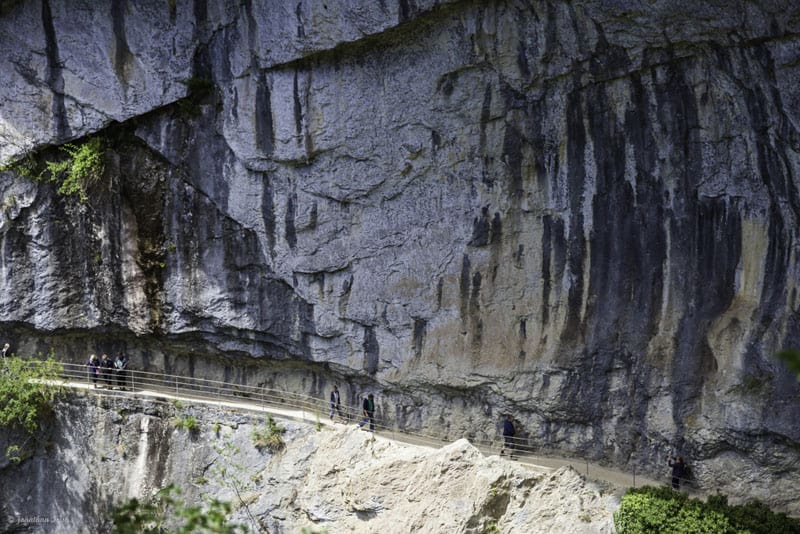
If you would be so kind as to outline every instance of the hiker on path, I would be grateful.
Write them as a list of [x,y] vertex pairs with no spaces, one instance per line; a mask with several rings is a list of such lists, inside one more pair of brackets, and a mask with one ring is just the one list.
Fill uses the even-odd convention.
[[505,449],[509,449],[509,456],[512,457],[515,448],[514,437],[516,433],[516,429],[513,416],[508,413],[503,423],[503,429],[502,433],[504,440],[504,445],[499,454],[504,455]]
[[107,354],[102,354],[100,362],[100,374],[104,383],[109,389],[113,389],[113,379],[112,375],[113,371],[113,361],[108,358]]
[[100,367],[99,362],[95,354],[91,354],[87,364],[89,375],[92,381],[95,388],[97,388],[97,381],[100,374]]
[[128,361],[127,357],[120,353],[118,353],[114,362],[114,368],[116,383],[119,388],[123,390],[127,389],[127,371]]
[[334,385],[330,395],[330,419],[333,420],[334,418],[334,411],[337,411],[341,419],[342,416],[340,397],[338,386]]
[[373,394],[370,393],[367,398],[364,399],[362,407],[363,408],[364,418],[358,424],[359,427],[363,427],[368,421],[370,425],[370,431],[374,433],[374,415],[375,409],[374,398]]
[[668,464],[672,469],[672,486],[675,491],[679,490],[680,486],[680,482],[684,479],[686,470],[686,466],[684,460],[682,456],[675,457],[671,455],[668,459]]

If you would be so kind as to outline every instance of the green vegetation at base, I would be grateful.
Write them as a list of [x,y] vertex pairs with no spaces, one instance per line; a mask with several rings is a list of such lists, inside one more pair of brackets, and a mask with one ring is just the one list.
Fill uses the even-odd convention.
[[117,534],[151,534],[170,533],[183,534],[198,533],[231,534],[248,531],[245,526],[238,524],[229,524],[227,517],[231,511],[230,503],[214,499],[208,501],[205,507],[200,505],[188,505],[180,498],[181,490],[173,484],[158,491],[151,500],[145,502],[137,499],[131,499],[115,509],[112,515],[114,527],[113,532]]
[[619,534],[678,532],[684,533],[759,534],[800,533],[800,520],[790,518],[786,515],[773,512],[762,503],[756,501],[743,505],[729,505],[726,497],[721,495],[709,497],[707,503],[687,496],[668,487],[644,487],[629,489],[622,499],[620,507],[614,515],[615,525]]

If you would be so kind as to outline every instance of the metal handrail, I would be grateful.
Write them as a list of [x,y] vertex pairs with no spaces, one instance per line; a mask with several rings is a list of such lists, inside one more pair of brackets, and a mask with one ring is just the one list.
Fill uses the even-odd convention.
[[[266,410],[270,407],[300,410],[302,420],[319,423],[323,415],[327,416],[330,410],[330,400],[282,390],[215,380],[129,369],[125,369],[126,384],[117,383],[116,368],[100,368],[108,374],[101,373],[96,381],[99,386],[94,389],[90,387],[93,382],[88,365],[63,362],[58,362],[61,367],[61,378],[66,382],[72,381],[86,384],[90,391],[102,392],[106,394],[123,394],[123,389],[130,392],[149,391],[190,399],[209,401],[236,403],[246,409]],[[571,466],[589,476],[590,461],[585,458],[574,460],[537,455],[528,443],[526,438],[503,436],[498,433],[493,439],[484,439],[473,436],[466,437],[470,443],[484,453],[498,453],[503,450],[512,457],[528,463],[546,464],[555,462]],[[453,436],[439,436],[401,428],[384,418],[375,417],[373,421],[375,431],[389,434],[397,441],[398,435],[406,437],[405,441],[438,447],[453,440]],[[364,420],[363,411],[360,406],[341,405],[341,418],[350,424]],[[636,487],[636,473],[634,468],[632,485]],[[43,362],[36,360],[28,360],[32,366]],[[369,429],[369,421],[363,426]],[[510,442],[513,446],[506,446]]]
[[[225,401],[246,401],[261,406],[268,406],[297,409],[310,412],[316,416],[327,415],[330,410],[330,400],[282,390],[223,381],[129,369],[126,369],[126,388],[131,391],[148,390],[208,400]],[[372,419],[375,430],[406,435],[424,442],[437,445],[451,441],[452,437],[445,437],[399,428],[387,420],[376,416]],[[93,382],[88,365],[60,362],[62,369],[61,378],[89,383]],[[112,368],[101,368],[97,381],[98,389],[123,388],[117,381],[116,369]],[[349,422],[359,422],[365,419],[361,406],[341,405],[342,418]],[[500,451],[502,442],[505,438],[499,436],[495,439],[468,438],[471,443],[478,447]],[[510,438],[515,441],[514,456],[521,457],[532,456],[530,449],[521,438]],[[363,427],[369,428],[368,420]],[[35,365],[37,361],[30,360]]]

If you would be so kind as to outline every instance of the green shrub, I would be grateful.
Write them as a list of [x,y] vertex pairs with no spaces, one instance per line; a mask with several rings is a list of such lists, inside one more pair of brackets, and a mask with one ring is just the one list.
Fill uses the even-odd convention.
[[251,437],[256,448],[261,449],[266,448],[274,452],[282,449],[285,445],[282,436],[286,430],[282,427],[276,424],[272,416],[268,415],[265,425],[259,427],[255,427],[251,433]]
[[22,429],[31,434],[37,430],[41,417],[51,412],[53,402],[62,389],[59,382],[62,371],[62,365],[55,361],[52,353],[44,360],[26,360],[17,356],[10,356],[3,359],[0,368],[0,399],[4,399],[0,406],[0,427],[8,427]]
[[79,145],[68,143],[59,148],[67,154],[66,158],[58,162],[47,161],[46,166],[50,176],[50,181],[60,182],[58,193],[67,196],[77,194],[84,203],[88,198],[86,192],[87,188],[99,180],[104,170],[103,159],[103,147],[101,138],[95,137]]
[[743,505],[729,505],[725,495],[717,495],[708,497],[707,506],[711,509],[718,510],[724,513],[728,518],[735,532],[749,532],[753,534],[762,533],[800,533],[800,520],[790,518],[785,514],[772,512],[766,504],[755,500]]
[[755,502],[742,506],[729,506],[725,496],[711,496],[706,503],[698,499],[690,499],[684,494],[674,491],[668,487],[644,487],[631,489],[623,496],[620,507],[614,515],[615,524],[619,534],[678,532],[689,534],[714,533],[737,534],[800,533],[800,521],[772,512],[762,503]]
[[21,159],[3,166],[0,170],[6,170],[11,171],[31,180],[51,182],[58,184],[58,193],[65,196],[77,195],[83,203],[88,200],[87,190],[92,185],[100,180],[104,171],[104,143],[101,137],[92,137],[80,143],[68,143],[59,147],[60,157],[50,160],[46,160],[42,163],[32,156],[28,155]]
[[0,166],[0,171],[6,171],[15,173],[23,177],[33,181],[41,180],[42,170],[32,155],[28,154],[23,157],[15,161],[6,163]]
[[199,431],[200,427],[199,422],[196,417],[192,415],[186,416],[173,418],[173,424],[176,428],[188,431],[188,432],[193,433]]
[[181,490],[174,485],[169,485],[158,492],[148,501],[132,499],[117,507],[112,514],[113,530],[114,534],[153,534],[165,532],[171,532],[184,534],[197,533],[233,534],[239,532],[248,532],[243,525],[228,523],[227,517],[231,511],[230,503],[213,499],[208,502],[205,507],[198,505],[189,505],[180,498]]

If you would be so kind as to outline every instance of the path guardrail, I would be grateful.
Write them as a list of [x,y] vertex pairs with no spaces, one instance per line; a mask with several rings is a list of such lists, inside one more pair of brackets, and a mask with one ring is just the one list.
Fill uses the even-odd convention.
[[[267,411],[271,408],[300,411],[302,419],[313,424],[321,422],[330,415],[330,401],[326,399],[277,389],[199,378],[130,369],[119,371],[113,368],[101,368],[100,373],[95,376],[87,365],[59,362],[62,370],[61,377],[64,382],[85,384],[90,391],[107,394],[123,394],[147,391],[206,402],[231,403],[248,406],[256,410]],[[568,464],[589,478],[600,480],[610,480],[601,473],[610,470],[592,463],[589,459],[566,459],[537,454],[525,439],[498,435],[490,440],[472,436],[439,436],[401,428],[386,418],[374,417],[372,423],[374,431],[398,441],[438,447],[463,437],[485,454],[496,454],[502,451],[513,459],[548,468],[555,468]],[[370,429],[370,420],[364,416],[361,406],[342,405],[334,415],[341,421],[352,424],[361,423],[365,429]],[[635,487],[637,483],[637,474],[634,468],[629,474],[629,485]],[[683,480],[681,485],[691,485],[691,480]],[[38,361],[30,360],[31,365],[37,365]]]

